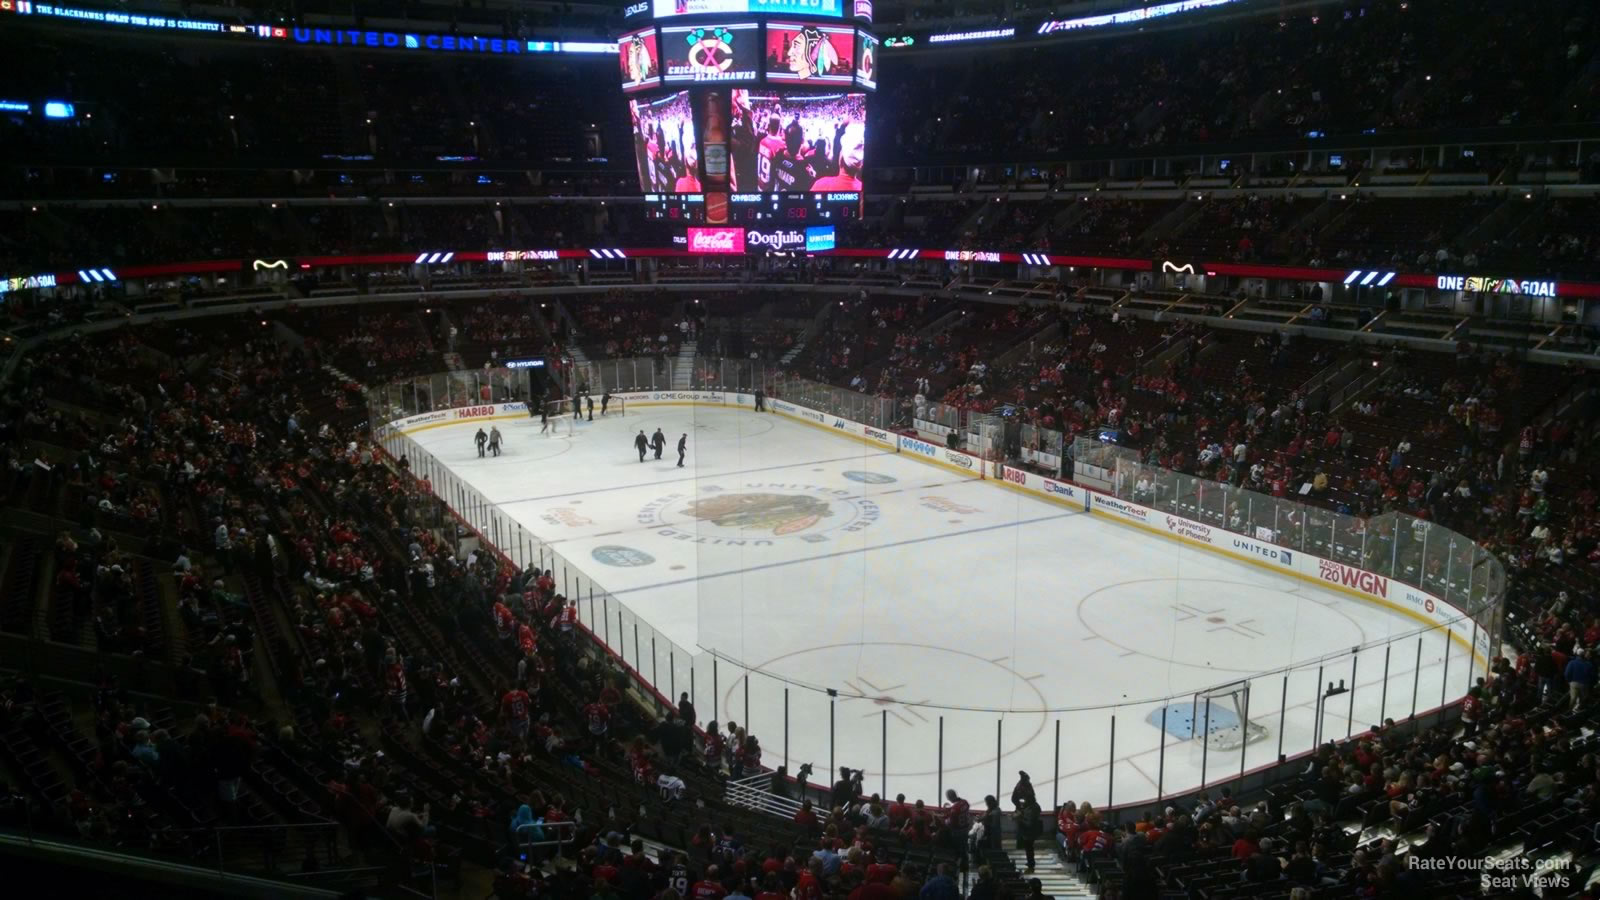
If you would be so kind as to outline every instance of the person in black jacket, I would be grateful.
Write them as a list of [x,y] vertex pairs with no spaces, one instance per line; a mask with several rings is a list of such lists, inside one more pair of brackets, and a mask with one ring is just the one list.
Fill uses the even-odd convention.
[[1030,794],[1017,806],[1015,817],[1018,848],[1024,851],[1026,859],[1026,873],[1033,873],[1035,866],[1035,843],[1042,833],[1042,811]]
[[977,878],[970,889],[968,900],[1005,900],[1007,893],[1004,886],[1000,880],[994,876],[990,866],[983,865],[978,868]]
[[639,455],[639,462],[644,462],[646,454],[649,444],[649,440],[641,429],[635,439],[634,443]]
[[664,435],[658,427],[651,438],[650,443],[654,451],[654,457],[657,461],[661,459],[666,443]]
[[986,795],[984,799],[985,807],[981,820],[983,827],[983,849],[990,851],[998,851],[1001,847],[1002,814],[998,799],[991,795]]
[[1274,845],[1270,838],[1263,838],[1256,852],[1246,860],[1244,880],[1250,883],[1259,883],[1277,881],[1282,877],[1283,866],[1274,852]]
[[835,807],[847,807],[855,798],[859,789],[859,780],[852,777],[852,770],[847,767],[840,767],[839,778],[832,788],[831,805]]
[[1117,847],[1116,853],[1124,874],[1123,897],[1127,900],[1141,900],[1157,897],[1160,892],[1151,859],[1152,848],[1147,838],[1130,824],[1122,841]]

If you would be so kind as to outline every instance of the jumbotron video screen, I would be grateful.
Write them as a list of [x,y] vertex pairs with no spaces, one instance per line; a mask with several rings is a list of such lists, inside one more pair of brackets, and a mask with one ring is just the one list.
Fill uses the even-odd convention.
[[638,174],[641,188],[645,193],[697,193],[701,191],[698,162],[700,155],[690,93],[686,91],[679,91],[657,99],[648,100],[634,99],[629,102]]
[[811,94],[769,89],[732,89],[732,146],[731,187],[738,192],[810,192],[861,191],[866,141],[866,96],[858,93]]

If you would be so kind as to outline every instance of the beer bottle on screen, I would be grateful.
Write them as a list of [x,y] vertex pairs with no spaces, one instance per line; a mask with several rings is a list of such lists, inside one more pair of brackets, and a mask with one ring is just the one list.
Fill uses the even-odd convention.
[[710,89],[703,94],[704,129],[702,137],[706,220],[711,224],[723,224],[727,223],[729,176],[728,167],[729,157],[728,92]]

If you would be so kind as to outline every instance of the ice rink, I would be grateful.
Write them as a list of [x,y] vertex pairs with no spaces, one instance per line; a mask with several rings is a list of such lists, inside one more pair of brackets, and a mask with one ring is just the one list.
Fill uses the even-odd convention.
[[[559,588],[579,598],[584,621],[665,695],[693,689],[699,719],[735,720],[761,739],[767,765],[813,763],[822,782],[830,762],[867,770],[866,789],[933,801],[941,784],[975,800],[1002,787],[1026,769],[1045,799],[1138,802],[1210,782],[1311,748],[1320,708],[1325,739],[1435,706],[1466,691],[1469,675],[1467,651],[1397,612],[1278,573],[1239,562],[777,415],[699,406],[656,406],[578,424],[570,435],[541,436],[538,421],[517,417],[495,420],[506,438],[502,457],[478,459],[471,437],[483,419],[427,426],[410,433],[412,459],[431,460],[439,493],[477,505],[501,547],[555,568]],[[1249,693],[1249,718],[1269,731],[1242,753],[1210,751],[1181,736],[1194,691],[1259,674]],[[639,461],[632,438],[661,428],[669,444],[662,460]],[[1357,689],[1322,701],[1321,685],[1342,680]],[[679,469],[674,446],[687,434],[687,463]],[[1232,714],[1219,703],[1213,725]]]

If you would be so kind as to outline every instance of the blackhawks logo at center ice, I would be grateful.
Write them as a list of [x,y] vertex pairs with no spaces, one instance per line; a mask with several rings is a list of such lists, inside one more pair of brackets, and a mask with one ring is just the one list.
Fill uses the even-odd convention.
[[794,538],[815,543],[828,541],[831,534],[857,532],[871,526],[880,516],[878,505],[846,491],[815,485],[779,483],[752,483],[733,489],[708,486],[695,495],[683,493],[668,495],[650,503],[639,512],[639,524],[657,527],[660,536],[703,543],[731,546],[771,546],[780,540]]
[[835,513],[828,502],[813,496],[769,493],[730,493],[702,500],[691,501],[684,510],[695,518],[719,526],[783,536],[802,532]]

